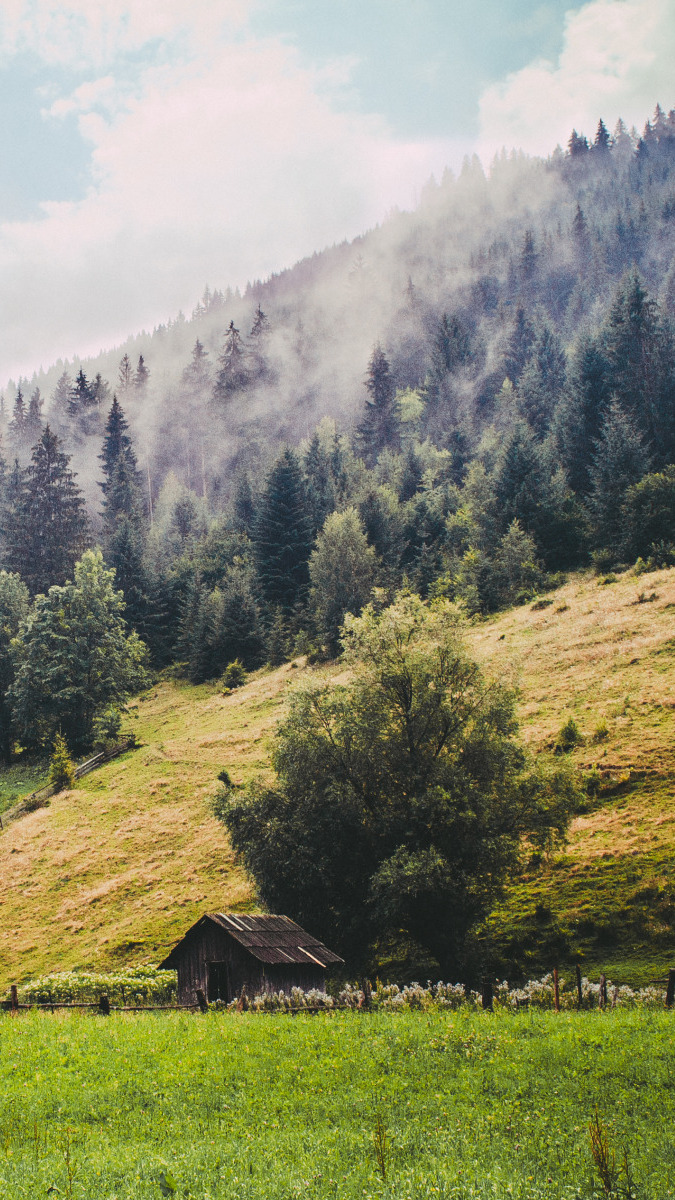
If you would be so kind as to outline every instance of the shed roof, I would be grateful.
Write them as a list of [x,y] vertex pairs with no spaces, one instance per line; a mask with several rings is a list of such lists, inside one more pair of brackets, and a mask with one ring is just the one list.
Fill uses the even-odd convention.
[[183,944],[202,926],[210,922],[222,928],[259,961],[270,964],[296,964],[313,965],[323,968],[330,963],[342,963],[344,960],[286,916],[278,915],[248,915],[221,913],[207,913],[194,924],[161,964],[161,968],[174,968],[177,964]]

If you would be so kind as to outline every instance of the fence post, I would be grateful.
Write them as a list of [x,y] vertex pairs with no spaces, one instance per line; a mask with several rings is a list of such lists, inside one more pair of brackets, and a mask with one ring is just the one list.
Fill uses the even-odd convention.
[[101,994],[99,1000],[99,1007],[98,1009],[99,1013],[106,1016],[110,1015],[110,1003],[107,994]]
[[666,997],[666,1007],[670,1009],[675,1002],[675,967],[671,967],[669,970]]
[[559,978],[557,966],[555,967],[553,971],[554,989],[554,1006],[556,1014],[560,1012]]
[[600,975],[599,986],[598,1005],[601,1010],[604,1009],[607,1003],[607,992],[606,977],[604,973]]
[[575,969],[576,975],[577,994],[578,1002],[578,1009],[581,1010],[583,1005],[583,1001],[582,984],[580,966],[577,964]]
[[482,984],[481,997],[482,1008],[485,1010],[492,1010],[493,1006],[493,983],[487,980],[483,980]]
[[19,1010],[17,985],[12,984],[10,989],[11,995],[11,1011],[13,1015],[17,1014]]

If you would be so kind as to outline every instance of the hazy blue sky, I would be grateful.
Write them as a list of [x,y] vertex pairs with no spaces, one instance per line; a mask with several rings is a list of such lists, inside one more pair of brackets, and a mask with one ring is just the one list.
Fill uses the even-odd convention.
[[576,126],[591,134],[601,114],[611,127],[619,115],[641,124],[659,99],[666,108],[675,104],[675,0],[595,0],[575,6],[551,0],[220,0],[0,0],[0,272],[0,380],[62,355],[85,354],[194,305],[205,283],[222,287],[265,275],[328,243],[357,234],[395,205],[410,206],[429,173],[460,165],[464,153],[478,151],[486,164],[501,144],[547,154]]

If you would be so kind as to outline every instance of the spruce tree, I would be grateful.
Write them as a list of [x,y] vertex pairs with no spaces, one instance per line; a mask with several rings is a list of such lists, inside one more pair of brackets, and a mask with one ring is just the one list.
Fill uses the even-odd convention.
[[626,537],[624,521],[623,505],[628,489],[642,479],[649,469],[649,456],[639,429],[632,417],[624,412],[615,399],[610,405],[596,447],[596,451],[590,473],[592,489],[588,503],[593,526],[593,539],[596,545],[620,557]]
[[504,363],[506,374],[513,384],[517,383],[531,355],[535,339],[535,328],[529,319],[523,306],[519,305],[516,311],[515,321],[509,336],[504,355]]
[[571,487],[576,494],[584,497],[589,492],[591,484],[589,471],[593,461],[595,444],[598,439],[611,396],[608,363],[597,338],[582,334],[572,356],[565,392],[556,412],[553,424],[553,436]]
[[70,457],[61,451],[59,440],[47,426],[33,451],[30,464],[22,474],[19,493],[7,517],[6,540],[6,565],[9,570],[19,573],[33,595],[39,592],[45,592],[54,584],[62,584],[72,572],[75,563],[84,548],[87,530],[83,496],[69,467]]
[[304,598],[308,583],[308,561],[312,543],[311,525],[303,476],[297,457],[291,449],[285,449],[270,472],[259,502],[253,537],[258,574],[265,599],[269,606],[278,606],[286,613],[290,613],[296,604]]
[[307,494],[312,524],[313,537],[322,529],[327,517],[336,508],[336,494],[331,465],[331,457],[322,444],[319,435],[315,432],[304,456],[304,467],[307,484]]
[[518,409],[538,437],[543,438],[547,431],[555,408],[563,393],[566,374],[565,356],[560,340],[548,323],[542,323],[536,336],[531,356],[518,383],[517,394]]
[[134,628],[144,635],[147,612],[147,582],[143,562],[145,531],[141,480],[124,413],[115,395],[107,420],[102,452],[99,458],[102,463],[104,478],[100,484],[103,494],[103,533],[102,540],[106,563],[115,569],[117,586],[123,591],[127,608],[127,619]]
[[385,446],[394,451],[400,450],[401,425],[399,407],[396,397],[394,384],[391,377],[389,363],[380,345],[376,344],[369,363],[365,384],[369,397],[365,404],[365,411],[357,432],[357,442],[367,464],[373,466],[379,455]]
[[125,353],[120,362],[118,373],[118,383],[121,394],[124,394],[131,390],[134,384],[134,372],[128,354]]
[[145,398],[147,391],[149,379],[149,371],[145,362],[144,357],[140,354],[134,378],[134,387],[136,392],[141,398]]
[[249,382],[248,357],[239,331],[231,319],[229,327],[225,335],[224,345],[218,361],[218,370],[215,383],[213,397],[215,401],[223,403]]
[[43,403],[40,392],[40,388],[36,387],[31,395],[28,409],[25,421],[25,435],[27,444],[32,448],[38,442],[43,430],[41,415]]
[[25,402],[21,388],[19,387],[14,401],[12,417],[9,427],[9,435],[12,451],[15,456],[21,458],[26,452],[30,448],[27,441],[27,431],[26,427],[27,417]]

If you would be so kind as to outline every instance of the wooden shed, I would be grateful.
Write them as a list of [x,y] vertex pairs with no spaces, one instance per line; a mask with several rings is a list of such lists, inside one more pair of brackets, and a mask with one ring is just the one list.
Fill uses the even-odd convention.
[[324,990],[326,966],[343,963],[341,958],[285,916],[208,913],[195,923],[159,966],[163,969],[176,969],[178,979],[178,1003],[196,1003],[198,989],[211,1002],[219,999],[227,1003],[238,997],[245,986],[248,997],[266,992],[289,991],[294,987]]

